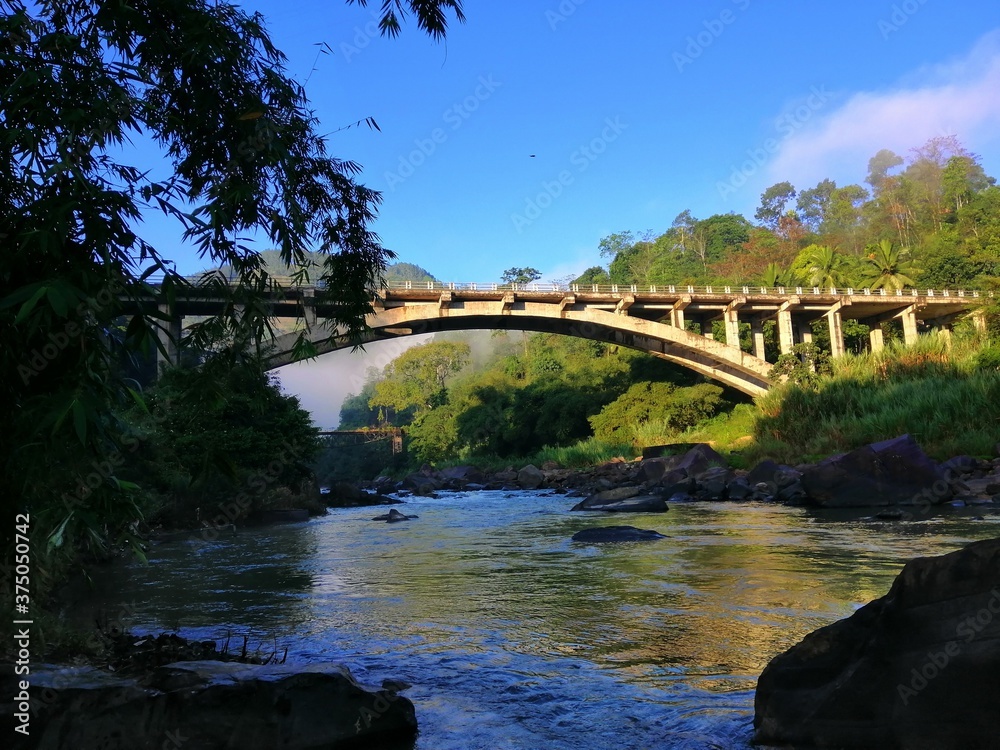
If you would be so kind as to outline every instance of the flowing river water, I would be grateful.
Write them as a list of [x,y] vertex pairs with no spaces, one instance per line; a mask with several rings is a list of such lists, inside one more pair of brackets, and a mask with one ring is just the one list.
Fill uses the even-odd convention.
[[[949,552],[970,541],[1000,535],[1000,516],[944,515],[909,523],[825,518],[800,508],[758,504],[674,504],[666,514],[612,515],[568,512],[574,500],[543,492],[444,493],[440,498],[411,498],[399,509],[420,519],[392,524],[371,521],[383,508],[338,509],[308,523],[246,530],[213,542],[197,539],[154,545],[147,565],[135,562],[100,575],[96,603],[129,614],[136,633],[177,629],[186,637],[221,639],[231,632],[235,648],[249,632],[251,645],[288,651],[288,662],[336,661],[348,665],[362,684],[377,687],[387,677],[413,683],[404,694],[415,703],[420,731],[413,750],[741,748],[750,746],[755,680],[770,658],[818,627],[851,614],[857,607],[885,593],[906,559]],[[653,542],[595,545],[574,543],[569,537],[583,528],[625,523],[661,532],[669,538]]]

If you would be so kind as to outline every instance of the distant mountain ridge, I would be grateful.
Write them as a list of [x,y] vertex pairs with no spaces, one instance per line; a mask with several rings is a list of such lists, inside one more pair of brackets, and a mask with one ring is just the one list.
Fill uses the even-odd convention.
[[[411,281],[415,282],[438,281],[438,279],[425,269],[415,264],[403,262],[399,262],[388,265],[384,277],[387,282]],[[271,276],[283,277],[292,275],[293,271],[287,268],[281,260],[280,250],[263,250],[260,254],[267,271]],[[307,259],[321,266],[324,256],[318,253],[307,252],[306,255]],[[319,271],[318,267],[314,272],[310,270],[310,278],[314,281]],[[228,268],[224,266],[220,270],[226,272]]]

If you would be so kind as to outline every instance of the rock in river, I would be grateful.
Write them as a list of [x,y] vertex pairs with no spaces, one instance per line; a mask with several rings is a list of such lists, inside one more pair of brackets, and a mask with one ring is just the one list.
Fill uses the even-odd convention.
[[419,518],[415,515],[408,516],[392,508],[389,513],[375,517],[371,520],[378,521],[383,521],[390,523]]
[[581,510],[612,512],[664,512],[668,510],[665,499],[660,495],[640,495],[618,500],[595,500],[593,495],[570,509],[574,511]]
[[630,542],[637,541],[649,541],[667,538],[655,531],[640,529],[630,526],[607,526],[597,528],[585,529],[573,535],[572,540],[577,542],[596,543]]
[[1000,538],[973,543],[956,552],[933,558],[917,558],[907,563],[885,596],[868,604],[848,618],[818,630],[770,662],[759,678],[755,704],[755,744],[822,748],[959,750],[1000,747]]
[[908,434],[893,439],[868,445],[845,454],[829,458],[807,469],[802,475],[801,483],[809,502],[825,507],[855,507],[897,505],[935,505],[949,500],[953,494],[946,470],[925,454],[918,444]]
[[[255,665],[215,661],[178,662],[158,668],[141,681],[86,667],[52,667],[33,665],[31,679],[32,704],[36,704],[28,739],[12,732],[16,748],[129,750],[168,747],[209,749],[236,748],[243,750],[312,750],[329,747],[381,747],[391,739],[413,737],[417,728],[413,703],[391,690],[368,691],[359,686],[346,668],[335,664],[291,665]],[[12,671],[0,680],[8,696],[15,696]]]

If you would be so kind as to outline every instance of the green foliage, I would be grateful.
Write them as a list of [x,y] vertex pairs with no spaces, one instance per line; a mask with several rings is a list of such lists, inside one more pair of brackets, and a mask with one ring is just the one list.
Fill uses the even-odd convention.
[[205,519],[239,499],[238,512],[229,514],[233,523],[254,511],[273,506],[278,498],[299,495],[312,476],[311,464],[320,443],[309,413],[302,409],[297,398],[283,394],[277,382],[253,367],[231,367],[218,360],[196,370],[167,371],[147,397],[152,417],[139,409],[131,416],[144,441],[122,473],[161,496],[160,514],[166,524],[194,523],[194,508],[200,508]]
[[942,459],[961,454],[992,456],[1000,415],[1000,373],[988,366],[997,355],[976,340],[958,341],[950,346],[944,338],[925,336],[914,346],[891,345],[879,352],[840,358],[832,362],[833,373],[810,388],[791,383],[778,386],[758,400],[760,414],[755,427],[755,443],[747,449],[751,459],[767,457],[795,462],[809,456],[817,457],[844,451],[909,432],[934,457]]
[[[34,592],[40,599],[66,562],[80,555],[102,555],[131,541],[143,514],[140,489],[123,478],[126,455],[149,448],[120,416],[134,401],[134,391],[119,365],[134,353],[151,354],[158,345],[159,318],[149,299],[168,304],[191,286],[148,235],[141,219],[148,206],[158,211],[219,273],[203,274],[195,285],[206,295],[223,302],[220,312],[188,328],[185,344],[218,360],[219,395],[237,387],[220,373],[245,365],[247,352],[257,355],[272,328],[265,296],[275,281],[267,262],[242,237],[265,236],[274,244],[283,273],[322,282],[323,294],[338,301],[332,321],[349,335],[361,332],[389,253],[368,228],[380,197],[354,180],[359,165],[330,156],[302,86],[287,74],[284,55],[273,46],[260,16],[228,3],[180,0],[143,9],[120,3],[6,3],[0,22],[0,229],[5,251],[0,257],[0,400],[2,488],[12,507],[30,511],[36,541]],[[443,35],[448,15],[463,19],[460,0],[384,4],[380,12],[382,31],[395,34],[402,14],[413,12],[419,27],[436,38]],[[136,164],[132,141],[160,148],[148,164]],[[236,443],[217,430],[210,455],[221,456]],[[247,452],[262,443],[242,447],[243,457],[261,463],[267,455]],[[182,421],[172,439],[191,437]]]
[[371,407],[388,407],[399,412],[415,408],[418,412],[431,408],[445,399],[445,384],[449,377],[460,371],[469,362],[470,348],[464,342],[433,342],[410,348],[386,366],[383,379],[375,384],[373,395],[369,401]]
[[503,272],[501,280],[503,284],[526,284],[541,278],[541,272],[535,268],[529,267],[512,267]]
[[417,282],[434,282],[438,281],[430,272],[417,265],[409,263],[398,262],[389,265],[386,269],[384,275],[384,279],[388,282],[402,282],[406,281]]
[[771,379],[776,382],[782,382],[787,381],[805,388],[815,387],[819,382],[821,377],[832,373],[829,354],[814,343],[801,343],[793,346],[791,352],[780,356],[771,371]]
[[662,435],[673,435],[695,426],[716,414],[725,405],[722,388],[707,383],[679,389],[670,383],[640,382],[634,384],[623,394],[602,409],[600,413],[590,418],[595,438],[607,442],[636,442],[636,430],[646,425],[655,425]]

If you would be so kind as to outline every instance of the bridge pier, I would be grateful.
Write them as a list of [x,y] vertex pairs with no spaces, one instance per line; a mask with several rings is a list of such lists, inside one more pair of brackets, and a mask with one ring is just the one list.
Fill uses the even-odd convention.
[[764,319],[760,316],[755,316],[750,320],[751,330],[751,335],[753,350],[753,354],[761,360],[765,360],[765,338],[763,325]]
[[880,324],[877,323],[873,325],[870,325],[869,334],[869,342],[871,351],[876,352],[882,350],[884,347],[884,335]]
[[917,305],[912,305],[899,313],[902,320],[905,345],[910,345],[915,344],[918,338],[917,319],[916,317]]
[[157,336],[158,344],[155,358],[157,377],[163,369],[179,366],[180,362],[180,343],[182,332],[182,319],[175,311],[172,305],[167,303],[157,305],[158,310],[162,317],[157,323]]
[[724,315],[725,330],[726,336],[726,344],[740,350],[740,333],[738,313],[739,309],[745,304],[745,296],[744,298],[735,300],[727,305]]
[[691,295],[688,295],[681,298],[674,303],[670,311],[670,322],[673,327],[683,330],[686,327],[684,311],[692,301]]
[[795,303],[790,300],[781,304],[777,312],[777,324],[780,354],[786,354],[791,353],[794,343],[794,333],[791,309]]
[[844,355],[846,350],[842,329],[842,316],[840,311],[843,306],[843,302],[837,302],[826,314],[829,329],[831,352],[831,357],[839,357]]
[[317,312],[315,306],[315,288],[305,288],[302,290],[303,298],[302,302],[303,306],[303,318],[305,322],[307,330],[311,330],[316,327],[318,322],[317,317]]

